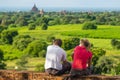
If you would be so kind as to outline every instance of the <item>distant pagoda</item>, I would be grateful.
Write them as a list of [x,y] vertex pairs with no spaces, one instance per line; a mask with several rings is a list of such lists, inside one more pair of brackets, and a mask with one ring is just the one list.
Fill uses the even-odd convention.
[[39,13],[42,15],[44,15],[44,10],[42,8]]
[[31,10],[33,12],[38,12],[39,11],[37,7],[36,8],[36,4],[35,3]]
[[66,15],[67,11],[66,10],[62,10],[61,12],[60,10],[60,15]]

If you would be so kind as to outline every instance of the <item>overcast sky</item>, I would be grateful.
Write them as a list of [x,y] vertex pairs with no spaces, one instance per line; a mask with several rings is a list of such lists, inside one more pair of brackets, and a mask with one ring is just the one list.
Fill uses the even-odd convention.
[[38,6],[36,7],[90,7],[95,8],[99,7],[100,8],[105,8],[103,7],[107,8],[105,7],[110,8],[120,8],[120,0],[0,0],[0,8],[7,7],[32,7],[34,3]]

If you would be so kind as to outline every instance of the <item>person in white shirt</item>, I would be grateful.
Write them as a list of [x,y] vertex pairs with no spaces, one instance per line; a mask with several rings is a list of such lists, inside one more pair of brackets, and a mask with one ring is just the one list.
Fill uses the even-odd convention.
[[47,48],[46,58],[45,63],[45,69],[46,73],[53,75],[59,75],[63,74],[67,71],[70,71],[71,67],[71,65],[68,61],[67,63],[66,56],[66,52],[61,48],[62,42],[62,40],[60,39],[56,39],[53,41],[53,45],[49,45]]

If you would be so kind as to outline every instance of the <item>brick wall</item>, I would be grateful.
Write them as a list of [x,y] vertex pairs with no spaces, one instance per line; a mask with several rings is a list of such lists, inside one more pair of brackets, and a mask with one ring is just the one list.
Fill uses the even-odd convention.
[[[27,71],[22,71],[8,70],[0,70],[0,80],[63,80],[63,78],[67,76],[67,74],[62,76],[51,76],[44,73],[37,72]],[[75,80],[120,80],[120,76],[111,76],[97,75],[90,75],[88,76],[83,76],[76,78],[72,79]]]

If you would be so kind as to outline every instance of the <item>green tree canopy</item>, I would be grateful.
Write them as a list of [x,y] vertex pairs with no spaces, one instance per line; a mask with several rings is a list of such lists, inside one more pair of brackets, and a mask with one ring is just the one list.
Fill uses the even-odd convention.
[[48,26],[46,23],[43,23],[41,27],[42,29],[43,30],[47,30]]
[[94,23],[90,22],[86,22],[86,24],[85,22],[82,28],[84,30],[93,29],[97,29],[97,27]]
[[14,38],[13,47],[19,49],[21,51],[22,51],[27,48],[28,44],[30,43],[35,39],[32,38],[28,35],[20,35],[18,36],[17,36]]
[[[28,45],[28,46],[25,52],[26,53],[32,56],[37,57],[43,57],[45,54],[44,49],[46,52],[47,44],[47,43],[42,40],[36,40],[34,41]],[[43,56],[38,56],[41,54],[43,54]]]
[[116,39],[112,39],[111,42],[111,46],[112,44],[113,48],[118,49],[120,49],[120,41]]
[[30,23],[32,24],[29,24],[29,28],[27,29],[31,30],[35,30],[36,26],[34,23]]
[[63,42],[63,47],[65,50],[69,50],[73,48],[78,45],[79,45],[80,39],[78,38],[70,38],[68,39],[64,39]]
[[5,69],[6,65],[3,61],[4,59],[4,54],[2,50],[0,48],[0,69]]
[[13,40],[13,36],[14,37],[18,35],[18,31],[14,30],[4,30],[1,34],[1,39],[4,43],[8,44],[12,44]]
[[93,56],[92,60],[93,64],[94,67],[97,63],[97,62],[101,56],[105,55],[106,51],[100,48],[94,47],[91,48],[91,49]]

